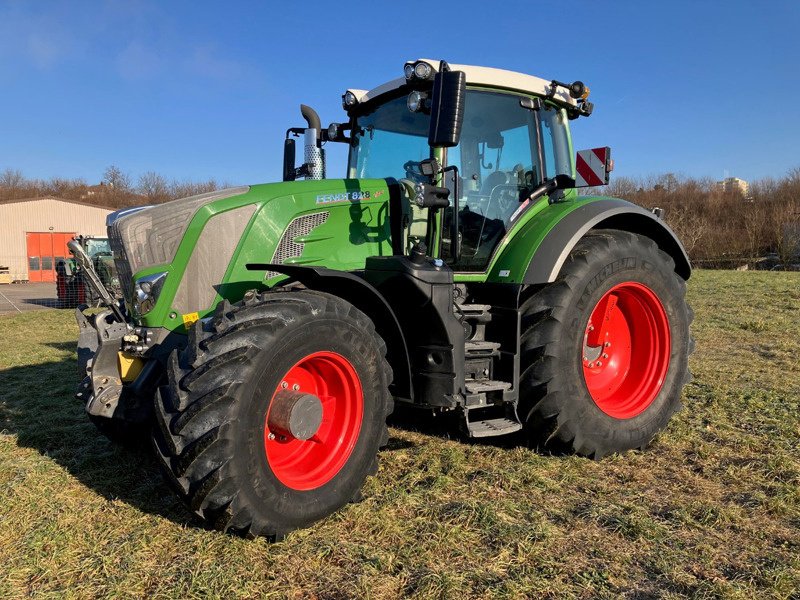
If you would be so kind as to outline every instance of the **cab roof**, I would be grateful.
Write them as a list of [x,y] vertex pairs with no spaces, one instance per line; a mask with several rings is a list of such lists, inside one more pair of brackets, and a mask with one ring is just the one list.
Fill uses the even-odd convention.
[[[542,96],[549,96],[552,92],[552,82],[538,77],[517,72],[496,68],[470,65],[450,64],[450,69],[465,72],[467,85],[488,87],[522,92]],[[386,93],[394,91],[407,83],[407,79],[402,76],[369,90],[351,89],[360,103],[368,101]],[[570,96],[567,90],[557,85],[551,99],[564,106],[577,106],[576,100]],[[421,62],[427,63],[437,72],[440,61],[431,59],[419,59],[405,62],[412,65]]]

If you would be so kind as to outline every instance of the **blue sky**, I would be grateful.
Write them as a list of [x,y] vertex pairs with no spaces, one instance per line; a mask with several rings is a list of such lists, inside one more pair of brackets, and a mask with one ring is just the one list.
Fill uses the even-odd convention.
[[[669,172],[719,179],[726,173],[747,179],[780,175],[800,164],[800,114],[796,105],[800,92],[800,2],[504,2],[497,0],[427,3],[379,2],[166,2],[130,1],[64,2],[0,1],[0,169],[19,168],[29,177],[81,177],[94,183],[111,163],[136,176],[151,169],[172,178],[197,180],[211,177],[237,184],[279,180],[285,128],[302,124],[298,107],[302,101],[315,107],[325,123],[344,119],[339,100],[346,87],[370,88],[401,75],[404,60],[422,57],[505,68],[563,81],[582,80],[591,86],[595,115],[572,123],[575,148],[611,145],[616,161],[616,175],[639,176]],[[339,147],[332,153],[328,176],[342,174],[342,153]]]

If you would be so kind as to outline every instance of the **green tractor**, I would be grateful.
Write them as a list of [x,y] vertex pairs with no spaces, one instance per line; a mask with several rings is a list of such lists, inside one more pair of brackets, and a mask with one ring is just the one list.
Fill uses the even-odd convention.
[[[512,435],[536,447],[569,450],[593,458],[646,446],[679,407],[682,388],[688,380],[691,311],[684,298],[691,267],[681,243],[657,214],[620,199],[576,194],[575,187],[605,184],[612,166],[608,147],[573,154],[568,123],[593,112],[586,87],[497,69],[420,60],[404,63],[403,76],[368,91],[349,89],[342,97],[347,120],[324,129],[312,108],[300,106],[306,125],[286,131],[283,182],[233,188],[109,215],[108,230],[125,301],[116,302],[106,291],[104,311],[89,315],[78,309],[80,397],[93,421],[112,437],[121,437],[150,422],[153,446],[173,487],[191,509],[213,527],[245,535],[277,538],[322,518],[357,498],[366,477],[376,472],[378,451],[389,440],[386,421],[396,404],[416,408],[419,421],[447,414],[470,439]],[[345,179],[325,179],[325,144],[345,143],[350,152]],[[295,137],[304,140],[304,163],[295,165]]]
[[[86,274],[77,258],[74,257],[59,261],[56,267],[56,289],[59,306],[63,308],[74,308],[84,303],[90,306],[94,306],[100,301],[100,297],[92,286],[86,280]],[[94,271],[99,277],[104,287],[117,297],[122,297],[110,246],[107,238],[95,236],[76,236],[75,240],[83,249],[93,263]]]

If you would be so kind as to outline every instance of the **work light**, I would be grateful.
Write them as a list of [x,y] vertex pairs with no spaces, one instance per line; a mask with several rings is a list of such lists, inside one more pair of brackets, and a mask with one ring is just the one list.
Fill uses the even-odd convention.
[[428,79],[431,75],[433,71],[432,67],[428,63],[422,62],[418,62],[414,67],[414,74],[417,78],[422,79]]
[[427,98],[427,94],[419,91],[412,91],[409,95],[407,99],[407,105],[408,109],[412,112],[419,112],[424,110]]
[[352,108],[359,102],[356,96],[353,92],[348,90],[343,96],[343,105],[346,110]]

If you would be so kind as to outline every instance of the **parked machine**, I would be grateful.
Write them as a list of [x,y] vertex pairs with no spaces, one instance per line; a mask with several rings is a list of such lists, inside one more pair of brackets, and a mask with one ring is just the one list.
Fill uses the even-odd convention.
[[[56,266],[56,287],[59,306],[63,308],[74,308],[82,304],[96,305],[100,298],[96,291],[87,283],[83,268],[75,258],[73,253],[72,257],[58,262]],[[121,293],[110,246],[108,238],[93,236],[77,236],[75,240],[92,261],[94,271],[98,274],[101,282],[115,296],[121,299]]]
[[[592,114],[588,88],[497,69],[418,59],[404,64],[402,76],[368,91],[348,89],[342,97],[347,120],[324,128],[312,108],[300,106],[306,125],[286,131],[283,182],[233,188],[109,215],[108,227],[124,301],[104,295],[105,311],[88,316],[78,309],[80,396],[93,420],[114,437],[153,420],[152,441],[170,483],[192,511],[220,530],[276,537],[324,517],[358,496],[365,478],[377,470],[378,449],[388,441],[386,419],[397,403],[417,408],[420,421],[444,413],[455,415],[466,437],[517,435],[536,446],[566,448],[594,458],[647,445],[678,408],[692,346],[685,290],[691,267],[680,242],[657,214],[620,199],[576,194],[575,186],[606,184],[612,164],[608,147],[573,154],[568,122]],[[344,143],[350,150],[345,179],[325,179],[325,144]],[[295,166],[296,137],[304,138],[303,165]]]

